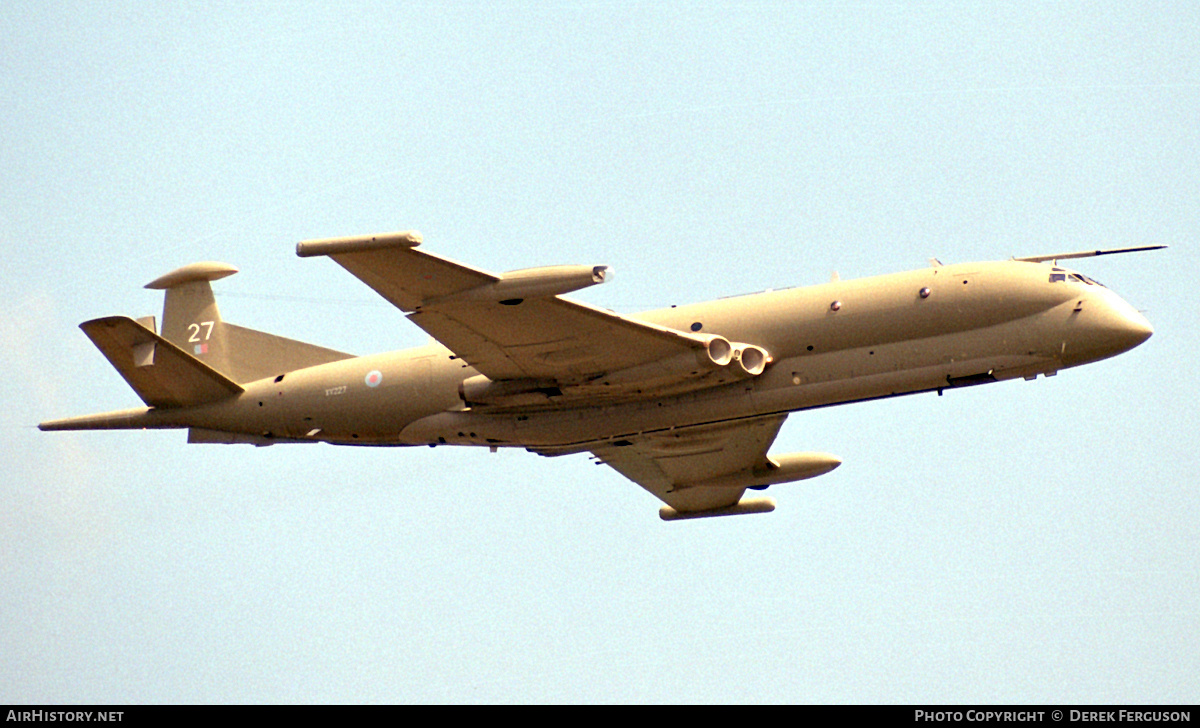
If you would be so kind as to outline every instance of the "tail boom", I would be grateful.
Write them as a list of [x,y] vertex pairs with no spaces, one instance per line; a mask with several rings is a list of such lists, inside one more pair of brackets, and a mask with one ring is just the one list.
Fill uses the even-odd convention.
[[119,430],[173,427],[178,425],[164,424],[162,419],[154,416],[155,410],[148,408],[133,408],[135,409],[116,410],[103,413],[53,420],[40,423],[37,427],[43,431],[102,430]]

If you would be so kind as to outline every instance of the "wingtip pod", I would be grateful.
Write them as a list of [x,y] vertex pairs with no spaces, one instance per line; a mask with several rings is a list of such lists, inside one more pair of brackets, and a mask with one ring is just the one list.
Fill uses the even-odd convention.
[[759,513],[767,513],[775,510],[776,502],[772,497],[754,497],[743,499],[733,506],[701,511],[678,511],[668,506],[661,507],[659,511],[660,518],[664,521],[671,521]]
[[339,254],[398,247],[414,248],[420,245],[423,239],[420,233],[413,230],[400,232],[321,239],[305,240],[297,244],[296,252],[299,257],[308,257]]
[[425,308],[451,303],[476,302],[495,302],[507,305],[518,305],[526,299],[546,298],[572,292],[605,282],[610,268],[604,265],[558,265],[510,271],[502,274],[495,280],[470,288],[428,298],[422,301],[421,306]]

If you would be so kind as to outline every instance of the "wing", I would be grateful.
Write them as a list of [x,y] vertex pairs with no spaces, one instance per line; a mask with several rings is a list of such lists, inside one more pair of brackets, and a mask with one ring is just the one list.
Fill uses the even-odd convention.
[[[689,369],[687,376],[702,376],[711,339],[632,319],[559,297],[555,294],[583,286],[574,284],[580,272],[602,279],[604,267],[567,266],[497,275],[414,249],[421,241],[415,232],[384,235],[305,241],[296,246],[301,257],[327,255],[407,314],[408,318],[492,380],[551,380],[559,384],[582,384],[608,373],[622,371],[650,363],[678,360],[674,369]],[[643,374],[642,379],[664,373],[653,371]]]
[[775,415],[729,423],[721,423],[639,436],[602,445],[591,450],[596,457],[660,499],[678,514],[728,508],[738,504],[747,488],[770,482],[769,475],[776,467],[766,454],[787,415]]

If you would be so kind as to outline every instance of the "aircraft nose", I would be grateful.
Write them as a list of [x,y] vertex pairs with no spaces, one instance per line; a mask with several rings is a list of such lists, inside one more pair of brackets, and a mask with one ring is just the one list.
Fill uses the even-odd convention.
[[1127,332],[1132,342],[1130,348],[1139,345],[1148,339],[1153,333],[1153,328],[1147,319],[1138,312],[1134,311],[1134,317],[1127,318]]
[[1107,301],[1099,323],[1100,334],[1107,347],[1118,353],[1130,350],[1146,341],[1153,333],[1153,328],[1144,316],[1123,300],[1112,295],[1112,300]]

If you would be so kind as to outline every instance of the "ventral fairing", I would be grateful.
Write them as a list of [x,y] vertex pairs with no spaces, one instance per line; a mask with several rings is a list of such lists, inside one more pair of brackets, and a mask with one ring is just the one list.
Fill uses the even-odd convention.
[[1058,262],[1097,255],[1155,249],[1159,246],[1028,257],[996,262],[942,265],[896,274],[735,297],[625,316],[564,298],[564,294],[609,280],[605,265],[554,266],[493,274],[420,250],[420,234],[404,232],[300,242],[298,256],[329,257],[397,307],[435,340],[422,348],[359,357],[223,322],[210,283],[237,271],[224,263],[195,263],[168,273],[146,287],[166,291],[161,332],[153,318],[105,317],[80,326],[140,397],[145,407],[41,423],[42,430],[184,428],[191,443],[326,443],[335,445],[520,447],[548,457],[586,452],[661,499],[663,520],[772,511],[774,499],[745,493],[822,475],[842,464],[834,455],[817,452],[769,454],[768,450],[788,414],[811,408],[1055,373],[1122,353],[1144,342],[1153,332],[1146,319],[1111,290]]

